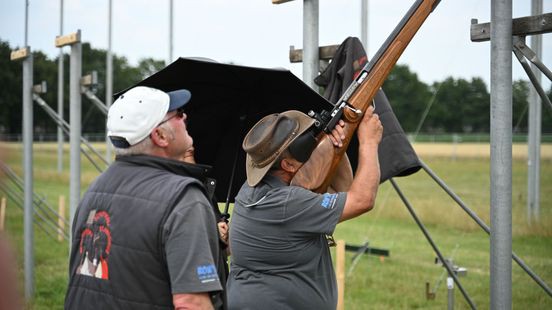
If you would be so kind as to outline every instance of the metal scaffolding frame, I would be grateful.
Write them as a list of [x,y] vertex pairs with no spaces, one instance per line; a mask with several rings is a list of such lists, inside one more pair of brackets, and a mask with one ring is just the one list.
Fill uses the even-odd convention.
[[[515,40],[517,45],[512,46],[512,33],[519,35],[521,26],[514,25],[512,32],[511,2],[492,0],[492,23],[499,25],[490,30],[490,24],[480,25],[472,20],[472,41],[476,41],[473,35],[480,36],[479,41],[490,40],[493,36],[491,51],[491,106],[491,210],[492,230],[484,223],[423,162],[422,167],[459,205],[486,232],[491,235],[491,309],[511,308],[511,272],[512,258],[548,295],[552,296],[552,289],[537,275],[512,251],[511,218],[511,160],[512,127],[511,123],[512,103],[511,74],[511,55],[512,47],[531,80],[536,80],[528,65],[523,65],[526,58],[550,78],[550,72],[540,61],[537,55],[524,45],[524,40],[520,38]],[[318,73],[320,54],[325,53],[324,59],[332,58],[325,54],[333,55],[337,46],[318,47],[318,0],[304,0],[303,15],[303,51],[290,47],[290,62],[303,62],[303,81],[314,89],[314,72]],[[395,181],[391,179],[392,185],[440,259],[444,261],[440,252]],[[535,21],[528,25],[538,28],[531,30],[531,34],[544,33],[543,28],[549,28],[552,24],[548,22],[552,14],[531,17]],[[448,273],[454,280],[472,309],[476,307],[448,265],[443,263]],[[542,88],[537,83],[533,83],[542,100],[552,107]],[[367,0],[362,0],[361,15],[367,8]],[[293,0],[272,0],[275,5]],[[505,167],[502,163],[509,163],[509,167]],[[367,40],[363,31],[363,41]],[[526,28],[528,23],[523,21]],[[361,20],[363,26],[366,21]],[[312,38],[316,34],[316,41]]]

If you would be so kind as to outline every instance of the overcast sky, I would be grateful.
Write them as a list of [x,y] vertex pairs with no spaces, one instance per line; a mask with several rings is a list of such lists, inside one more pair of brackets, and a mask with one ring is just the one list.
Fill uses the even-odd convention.
[[[290,64],[289,59],[289,45],[302,48],[303,1],[298,0],[276,5],[267,0],[174,0],[174,57],[198,56],[211,58],[221,62],[231,62],[243,65],[262,67],[285,67],[302,78],[301,64]],[[490,73],[490,42],[476,43],[470,41],[470,20],[475,17],[481,23],[490,21],[490,0],[442,0],[414,38],[398,62],[407,65],[426,83],[440,81],[449,76],[468,79],[481,76],[489,85]],[[115,54],[127,57],[132,64],[145,57],[168,60],[169,52],[168,16],[169,0],[113,0],[113,39],[112,48]],[[94,48],[107,49],[108,13],[108,0],[65,0],[63,34],[69,34],[81,28],[83,41],[91,43]],[[360,0],[319,0],[319,45],[339,44],[348,36],[360,36]],[[60,32],[60,0],[29,0],[29,15],[28,42],[32,50],[41,50],[53,58],[60,52],[54,47],[55,36]],[[372,56],[415,0],[369,0],[369,33],[368,54]],[[9,42],[12,47],[24,45],[25,0],[0,0],[0,39]],[[530,0],[513,0],[513,17],[530,16]],[[552,69],[552,34],[545,34],[543,38],[543,62]],[[514,56],[513,77],[528,79]],[[552,0],[543,0],[543,13],[552,12]],[[550,83],[543,77],[545,89],[549,89]]]

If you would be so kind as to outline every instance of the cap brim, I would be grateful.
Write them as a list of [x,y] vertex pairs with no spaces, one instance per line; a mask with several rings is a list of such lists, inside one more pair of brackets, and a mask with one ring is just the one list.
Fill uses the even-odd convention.
[[179,89],[181,90],[177,90],[166,93],[168,94],[170,99],[168,111],[167,112],[173,111],[180,108],[184,106],[189,102],[191,98],[191,92],[185,89]]

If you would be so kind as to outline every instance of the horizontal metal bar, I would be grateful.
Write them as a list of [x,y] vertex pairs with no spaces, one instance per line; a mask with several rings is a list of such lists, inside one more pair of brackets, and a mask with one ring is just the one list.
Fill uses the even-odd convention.
[[364,248],[363,253],[368,254],[379,256],[388,256],[390,255],[390,251],[386,249],[377,248],[360,246],[359,246],[347,244],[345,246],[345,250],[347,251],[351,251],[356,252]]
[[[323,46],[319,47],[319,59],[322,60],[330,60],[334,57],[335,53],[339,47],[339,45],[331,45],[327,46]],[[301,49],[295,49],[294,46],[290,46],[289,58],[291,63],[295,63],[302,62],[303,60],[303,50]]]
[[[517,36],[534,35],[552,32],[552,13],[547,13],[545,14],[525,17],[517,18],[512,20],[512,36]],[[478,24],[476,19],[472,19],[472,23],[470,29],[471,41],[476,42],[490,41],[490,23],[484,23]]]
[[292,1],[294,0],[272,0],[272,3],[275,4],[280,4]]

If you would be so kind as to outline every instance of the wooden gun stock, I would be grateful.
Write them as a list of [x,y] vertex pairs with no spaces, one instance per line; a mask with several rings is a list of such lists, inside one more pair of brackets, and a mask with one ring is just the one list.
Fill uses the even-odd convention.
[[441,0],[417,0],[412,6],[373,58],[362,70],[358,76],[350,85],[338,102],[336,106],[344,106],[342,119],[345,123],[344,131],[345,137],[342,147],[338,148],[334,147],[328,135],[323,132],[318,136],[319,143],[309,159],[297,173],[291,183],[320,193],[325,192],[330,184],[338,166],[366,109],[371,105],[375,96],[410,41],[429,15]]

